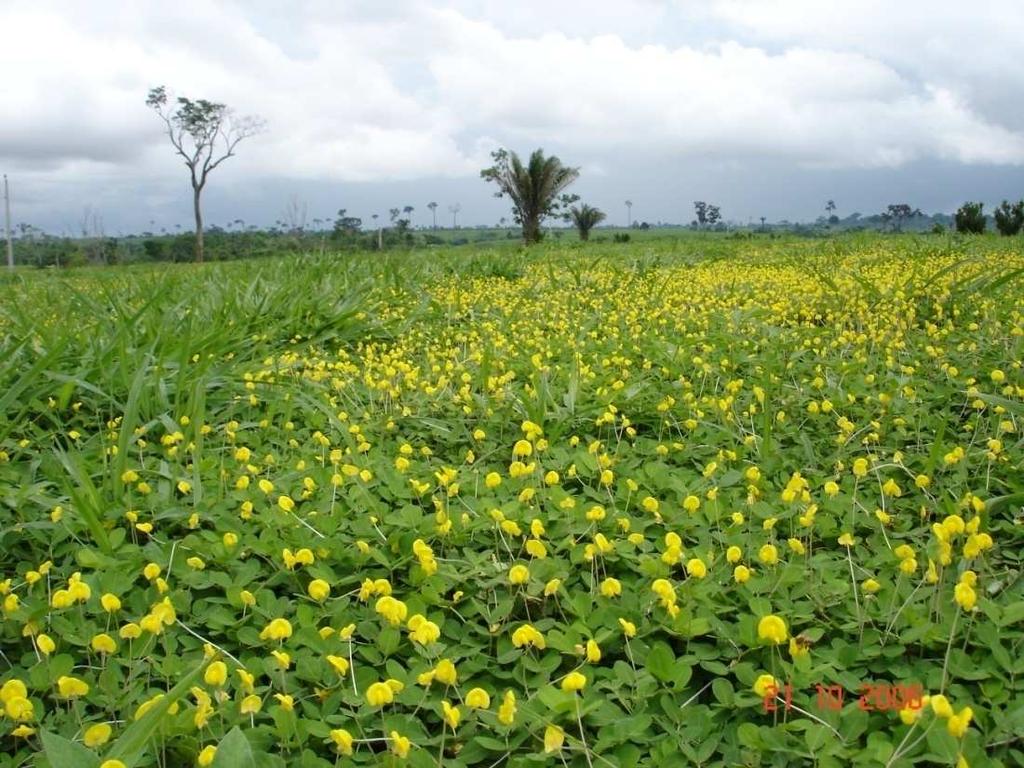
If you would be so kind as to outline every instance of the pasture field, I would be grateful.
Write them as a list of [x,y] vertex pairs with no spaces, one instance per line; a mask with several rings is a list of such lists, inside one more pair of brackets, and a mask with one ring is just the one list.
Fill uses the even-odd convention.
[[1024,255],[996,238],[866,237],[817,241],[716,239],[406,254],[309,257],[223,264],[17,273],[0,281],[0,767],[487,766],[1024,766],[1024,369]]

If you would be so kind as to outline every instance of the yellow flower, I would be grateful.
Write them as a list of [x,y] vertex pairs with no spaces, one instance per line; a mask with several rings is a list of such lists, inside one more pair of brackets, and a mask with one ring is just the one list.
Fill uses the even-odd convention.
[[108,759],[103,762],[100,766],[100,768],[126,768],[125,763],[118,759]]
[[957,714],[950,716],[947,722],[947,731],[955,738],[962,738],[966,733],[974,713],[970,707],[965,707]]
[[341,676],[345,676],[349,669],[349,663],[346,658],[334,655],[328,655],[326,658],[331,667]]
[[440,630],[437,624],[428,620],[420,614],[416,614],[409,620],[408,627],[410,630],[410,638],[416,643],[423,645],[428,645],[438,640],[440,636]]
[[113,613],[119,611],[121,607],[121,602],[118,597],[107,592],[106,594],[102,595],[100,599],[101,605],[104,610],[109,613]]
[[768,615],[761,618],[758,624],[758,636],[760,640],[766,641],[777,645],[785,642],[788,636],[787,628],[784,620],[778,616],[772,615]]
[[902,496],[902,491],[894,479],[890,478],[882,485],[882,491],[886,496],[897,497]]
[[206,684],[216,687],[223,687],[226,683],[228,672],[227,665],[222,661],[214,661],[208,665],[204,673],[204,680]]
[[381,707],[391,703],[394,698],[394,693],[391,687],[387,683],[381,682],[377,682],[370,685],[366,692],[366,700],[372,706],[377,707]]
[[407,757],[411,748],[411,742],[409,738],[401,735],[396,731],[392,730],[389,735],[392,743],[392,750],[395,755],[403,759]]
[[271,651],[271,655],[275,658],[280,669],[285,670],[289,669],[291,662],[291,658],[289,654],[283,651],[274,649],[276,650]]
[[854,546],[855,541],[851,533],[846,532],[841,534],[838,540],[839,545],[847,547],[850,547]]
[[294,710],[294,698],[290,695],[282,694],[278,693],[273,695],[278,701],[283,710],[290,712]]
[[738,583],[742,584],[747,582],[751,576],[751,571],[747,566],[739,565],[734,568],[734,580]]
[[347,756],[351,756],[353,752],[354,739],[351,733],[345,729],[332,729],[329,734],[330,738],[334,743],[337,750],[340,754]]
[[621,583],[617,579],[610,577],[602,581],[600,585],[600,592],[605,597],[612,598],[621,595],[622,591]]
[[212,764],[216,754],[217,747],[213,745],[208,745],[202,749],[197,758],[197,765],[201,768],[206,768]]
[[537,630],[531,625],[525,624],[514,631],[512,635],[512,640],[515,647],[520,648],[529,645],[542,650],[546,647],[546,643],[542,633]]
[[587,685],[587,679],[583,674],[574,671],[567,674],[562,680],[561,687],[563,691],[570,692],[575,692],[580,691]]
[[586,642],[586,655],[588,662],[595,664],[599,662],[602,656],[600,648],[597,642],[591,638]]
[[111,654],[115,653],[117,649],[117,645],[113,638],[109,635],[105,633],[101,633],[94,636],[91,641],[91,648],[98,653],[105,654]]
[[483,689],[478,687],[472,689],[466,694],[465,701],[466,706],[478,709],[488,709],[490,705],[490,699],[489,694]]
[[698,579],[704,579],[707,573],[707,568],[703,561],[699,558],[692,558],[687,562],[686,567],[688,574]]
[[28,694],[27,687],[24,682],[16,678],[12,678],[4,683],[0,688],[0,703],[6,704],[11,700],[15,698],[26,698]]
[[106,723],[100,723],[91,726],[84,731],[83,740],[84,744],[92,749],[103,745],[108,741],[112,733],[112,727]]
[[856,477],[861,478],[867,475],[869,465],[867,460],[863,458],[858,458],[853,461],[852,469],[853,473]]
[[239,710],[241,715],[259,713],[262,707],[262,701],[261,697],[255,694],[249,694],[242,699]]
[[551,596],[555,594],[558,590],[561,584],[561,580],[557,578],[553,578],[545,584],[544,593],[545,596]]
[[899,716],[903,725],[913,725],[921,716],[923,709],[922,707],[914,707],[906,706],[899,711]]
[[527,583],[530,575],[527,567],[523,565],[519,564],[512,567],[509,572],[509,580],[512,585],[521,585]]
[[442,700],[442,712],[445,723],[451,727],[454,732],[457,728],[461,719],[461,713],[457,706],[453,707],[448,700]]
[[742,557],[742,550],[737,546],[733,545],[728,548],[726,552],[726,560],[731,564],[737,563]]
[[516,705],[516,698],[515,693],[511,690],[506,690],[502,703],[499,707],[497,717],[499,721],[504,725],[509,726],[513,724],[517,710]]
[[698,496],[690,494],[685,498],[682,505],[684,509],[691,514],[693,514],[699,510],[700,506],[700,499]]
[[876,593],[880,589],[880,585],[878,581],[872,578],[869,578],[862,582],[862,587],[864,591],[870,594]]
[[774,544],[765,544],[760,548],[758,557],[761,562],[767,565],[775,565],[778,561],[778,551]]
[[260,640],[283,640],[291,637],[292,633],[292,627],[289,621],[283,618],[275,618],[260,632]]
[[636,636],[637,630],[635,624],[623,618],[619,618],[619,623],[626,638],[631,638]]
[[307,591],[310,597],[317,602],[323,602],[330,594],[331,590],[330,586],[325,580],[319,579],[315,579],[308,584]]
[[773,688],[777,689],[778,685],[776,680],[771,674],[761,674],[756,680],[753,686],[753,690],[756,695],[763,698],[768,695]]
[[80,679],[70,676],[60,676],[57,681],[59,696],[70,699],[87,695],[90,689],[89,685]]
[[548,725],[545,730],[544,737],[544,749],[545,753],[550,753],[561,750],[564,743],[564,732],[562,728],[556,725]]
[[946,696],[938,694],[930,697],[930,703],[935,714],[942,718],[950,718],[954,714],[951,706]]
[[51,655],[55,649],[55,643],[47,634],[41,634],[36,637],[36,644],[40,652],[45,656]]
[[388,595],[386,595],[378,599],[375,608],[376,612],[381,615],[393,626],[398,626],[405,620],[408,612],[406,604]]
[[525,549],[530,556],[537,559],[544,559],[547,555],[547,550],[543,542],[538,539],[530,538],[525,545]]
[[969,611],[973,609],[976,603],[977,598],[975,590],[971,586],[965,582],[961,581],[954,588],[954,598],[956,603],[965,610]]
[[4,705],[4,714],[10,719],[17,722],[30,721],[34,718],[34,708],[31,702],[27,697],[15,696],[7,700]]

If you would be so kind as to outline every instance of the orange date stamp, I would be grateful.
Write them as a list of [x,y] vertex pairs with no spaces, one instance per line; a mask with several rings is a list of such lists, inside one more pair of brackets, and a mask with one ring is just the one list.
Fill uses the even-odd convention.
[[[861,683],[856,706],[863,711],[887,712],[905,709],[916,710],[922,707],[923,688],[919,683],[897,684],[883,683]],[[842,685],[817,683],[815,687],[815,706],[820,711],[840,711],[845,703],[847,692]],[[768,687],[763,698],[763,712],[775,712],[781,707],[786,711],[793,709],[793,687],[789,682],[781,687],[773,685]]]

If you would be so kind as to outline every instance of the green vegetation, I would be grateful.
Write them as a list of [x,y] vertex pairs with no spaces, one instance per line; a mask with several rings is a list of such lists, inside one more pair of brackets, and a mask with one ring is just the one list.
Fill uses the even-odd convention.
[[[4,766],[235,766],[435,765],[790,766],[1020,765],[1024,760],[1024,595],[1022,591],[1024,259],[1006,238],[848,236],[825,240],[693,236],[628,244],[292,256],[241,263],[18,272],[0,277],[0,582]],[[846,692],[839,708],[821,705],[818,684]]]

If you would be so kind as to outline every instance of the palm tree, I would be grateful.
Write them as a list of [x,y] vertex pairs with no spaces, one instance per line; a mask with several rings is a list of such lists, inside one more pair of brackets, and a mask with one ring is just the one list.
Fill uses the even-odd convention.
[[573,206],[570,210],[570,216],[574,225],[578,230],[581,241],[587,241],[591,229],[606,218],[606,214],[598,209],[587,204],[583,204],[578,207]]
[[426,206],[431,210],[433,217],[433,229],[437,230],[436,210],[438,206],[438,203],[432,201]]
[[524,242],[528,245],[538,242],[541,238],[541,224],[546,217],[559,214],[563,207],[579,198],[559,194],[579,177],[578,168],[564,166],[556,156],[545,157],[542,149],[534,150],[525,166],[516,153],[501,149],[492,153],[494,165],[481,171],[481,178],[495,183],[498,187],[497,197],[508,195],[512,202],[515,221],[522,226]]
[[457,216],[461,209],[461,203],[456,203],[448,206],[448,211],[452,214],[453,220],[453,229],[457,229]]
[[630,228],[632,222],[631,215],[631,211],[633,203],[631,200],[626,200],[625,205],[627,208],[627,228]]

